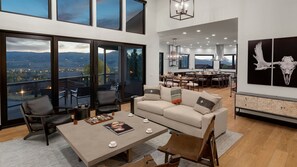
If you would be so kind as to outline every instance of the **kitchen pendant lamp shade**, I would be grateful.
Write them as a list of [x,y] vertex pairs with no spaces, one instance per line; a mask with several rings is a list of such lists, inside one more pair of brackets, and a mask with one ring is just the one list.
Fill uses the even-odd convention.
[[169,0],[170,2],[170,18],[178,20],[184,20],[189,19],[194,17],[194,0]]

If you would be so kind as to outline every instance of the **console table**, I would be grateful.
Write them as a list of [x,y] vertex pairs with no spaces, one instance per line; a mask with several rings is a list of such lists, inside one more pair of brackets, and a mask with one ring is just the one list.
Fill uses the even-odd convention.
[[287,98],[276,96],[272,96],[257,94],[242,92],[238,92],[236,93],[235,104],[235,111],[234,109],[235,114],[234,117],[236,117],[236,114],[240,112],[240,109],[245,109],[264,113],[283,117],[297,119],[297,99],[293,98]]

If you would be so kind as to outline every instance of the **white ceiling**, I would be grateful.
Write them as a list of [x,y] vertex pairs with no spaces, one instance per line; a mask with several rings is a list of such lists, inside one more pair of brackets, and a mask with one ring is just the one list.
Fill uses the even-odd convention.
[[[159,35],[160,39],[160,43],[161,45],[168,44],[166,45],[174,43],[173,42],[173,38],[177,38],[177,44],[180,45],[185,48],[195,49],[200,48],[212,48],[217,44],[223,44],[234,48],[237,43],[238,25],[238,19],[230,19],[228,20],[227,20],[216,22],[200,25],[194,26],[178,29],[168,31],[160,32]],[[198,33],[197,30],[201,30]],[[182,33],[186,32],[186,34]],[[215,36],[211,35],[215,34]],[[210,39],[205,39],[208,38]],[[223,39],[226,38],[228,39]]]

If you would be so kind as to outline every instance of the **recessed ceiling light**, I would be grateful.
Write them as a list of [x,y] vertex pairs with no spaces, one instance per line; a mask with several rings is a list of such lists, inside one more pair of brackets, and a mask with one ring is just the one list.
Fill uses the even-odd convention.
[[234,40],[235,44],[237,41],[238,40]]
[[197,30],[197,32],[201,32],[201,30]]
[[167,41],[166,44],[170,44],[171,43]]
[[220,43],[215,43],[218,45]]
[[213,37],[217,35],[216,34],[212,34]]
[[210,43],[210,41],[207,42]]
[[188,34],[186,33],[188,32],[183,32],[184,35]]
[[205,44],[208,46],[210,44]]
[[199,44],[199,42],[196,43]]
[[224,36],[224,40],[227,40],[229,38],[225,37]]
[[231,47],[232,47],[232,45],[228,45]]
[[199,47],[202,48],[202,46]]
[[208,37],[204,38],[208,40],[210,38]]

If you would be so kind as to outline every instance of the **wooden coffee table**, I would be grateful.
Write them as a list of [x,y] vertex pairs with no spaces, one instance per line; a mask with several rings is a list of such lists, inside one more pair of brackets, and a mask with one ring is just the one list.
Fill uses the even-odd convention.
[[[132,161],[131,160],[131,148],[143,143],[163,133],[167,132],[167,128],[158,124],[152,122],[146,123],[143,122],[143,118],[134,115],[133,117],[128,117],[128,112],[120,111],[115,113],[113,121],[112,120],[94,125],[91,125],[84,121],[85,120],[78,121],[77,125],[70,123],[57,126],[58,130],[81,160],[88,166],[93,166],[97,164],[102,161],[114,156],[120,153],[127,151],[128,162]],[[103,125],[110,123],[116,121],[122,121],[134,128],[134,130],[121,135],[117,135],[106,128]],[[117,147],[111,148],[108,146],[111,141],[117,141]],[[149,134],[145,133],[147,128],[152,128],[153,133]]]

